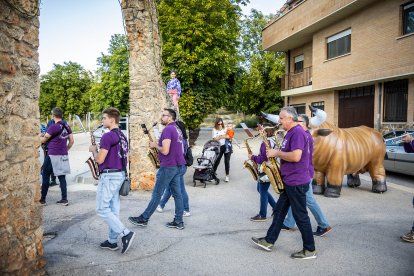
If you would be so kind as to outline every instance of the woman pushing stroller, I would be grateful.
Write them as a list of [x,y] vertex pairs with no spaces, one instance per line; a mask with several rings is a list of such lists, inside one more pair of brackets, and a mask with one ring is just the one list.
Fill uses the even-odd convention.
[[227,147],[229,144],[229,140],[230,142],[233,137],[231,137],[231,133],[235,134],[227,128],[224,128],[224,124],[222,118],[216,118],[214,127],[212,131],[212,136],[213,140],[218,141],[220,144],[220,152],[218,157],[214,165],[214,172],[216,172],[217,168],[220,163],[222,156],[224,155],[225,172],[226,174],[225,178],[225,182],[229,182],[230,159],[232,152],[232,150],[226,149],[226,139],[227,141]]

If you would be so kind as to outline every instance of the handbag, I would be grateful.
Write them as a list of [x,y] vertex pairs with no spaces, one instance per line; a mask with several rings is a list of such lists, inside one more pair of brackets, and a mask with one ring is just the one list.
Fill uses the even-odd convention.
[[130,180],[128,176],[127,175],[123,182],[119,191],[119,194],[122,196],[127,196],[129,193],[131,189],[131,185]]
[[122,169],[125,173],[125,178],[121,186],[119,191],[119,195],[123,196],[127,196],[129,193],[131,189],[131,183],[127,173],[126,166],[125,162],[124,164],[125,157],[124,159],[125,155],[123,148],[122,147],[120,134],[116,131],[115,131],[117,134],[119,138],[119,143],[122,161]]

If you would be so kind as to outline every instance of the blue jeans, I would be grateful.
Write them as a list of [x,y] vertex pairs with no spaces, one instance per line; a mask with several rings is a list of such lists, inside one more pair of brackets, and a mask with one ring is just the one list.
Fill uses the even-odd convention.
[[269,204],[272,208],[273,210],[276,206],[276,203],[274,199],[270,193],[269,194],[268,190],[270,186],[270,182],[263,182],[265,183],[258,182],[257,185],[257,191],[259,192],[260,196],[260,210],[259,214],[262,218],[267,216],[267,205]]
[[302,236],[303,248],[310,251],[315,251],[315,246],[314,239],[310,222],[306,207],[306,193],[309,189],[309,183],[296,186],[291,186],[285,185],[285,192],[281,193],[274,210],[273,220],[265,238],[267,242],[274,244],[279,236],[283,223],[285,217],[286,217],[289,207],[292,206],[293,215],[295,219]]
[[[189,198],[185,188],[184,181],[184,176],[187,170],[187,167],[183,165],[179,176],[180,188],[182,194],[183,204],[184,211],[189,212]],[[165,190],[160,203],[161,208],[164,208],[165,206],[172,194],[171,190],[172,189],[167,187]]]
[[[306,193],[306,205],[309,209],[315,218],[317,222],[319,227],[324,228],[328,228],[329,224],[327,220],[315,199],[313,195],[312,182],[309,185],[309,189]],[[284,221],[284,225],[290,228],[294,228],[295,222],[292,212],[291,208],[289,208],[288,214]]]
[[113,173],[104,173],[100,175],[97,189],[96,200],[96,211],[99,216],[102,217],[109,227],[109,236],[108,241],[112,243],[116,243],[119,235],[123,236],[128,235],[130,231],[123,225],[119,218],[120,206],[120,201],[119,190],[125,177],[125,172],[115,172]]
[[[45,201],[48,192],[49,186],[49,180],[51,175],[53,175],[53,169],[50,157],[49,155],[46,155],[44,161],[42,168],[42,180],[41,195],[41,199]],[[60,175],[62,176],[58,176],[61,192],[61,199],[63,200],[67,200],[67,184],[66,180],[65,175]]]
[[147,207],[141,216],[146,220],[150,220],[149,219],[156,209],[160,202],[162,196],[164,192],[167,187],[171,190],[175,203],[175,221],[178,223],[182,222],[183,208],[183,203],[179,180],[180,173],[182,172],[184,165],[180,166],[170,167],[160,167],[156,175],[156,182],[152,193],[152,197]]

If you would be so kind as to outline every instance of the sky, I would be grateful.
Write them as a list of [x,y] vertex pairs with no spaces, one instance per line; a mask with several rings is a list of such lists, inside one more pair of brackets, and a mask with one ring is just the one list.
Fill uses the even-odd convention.
[[[40,30],[39,59],[41,74],[44,74],[53,69],[53,64],[62,64],[66,61],[77,62],[86,69],[94,72],[97,67],[96,60],[102,53],[106,54],[110,39],[113,34],[123,34],[124,30],[121,9],[118,0],[42,0],[40,8]],[[259,10],[264,14],[276,13],[287,0],[250,0],[252,2],[245,7],[242,7],[243,13],[247,15],[252,8]]]

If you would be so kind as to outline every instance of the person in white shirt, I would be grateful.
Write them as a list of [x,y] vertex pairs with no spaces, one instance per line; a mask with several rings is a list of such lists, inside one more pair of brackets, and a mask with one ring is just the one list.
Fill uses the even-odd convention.
[[227,153],[224,152],[226,151],[225,144],[225,140],[226,138],[230,138],[226,134],[227,130],[228,129],[224,128],[224,124],[222,118],[216,118],[214,127],[212,131],[212,139],[216,141],[219,141],[220,145],[220,152],[218,157],[214,165],[214,172],[216,172],[217,168],[220,163],[222,157],[224,154],[225,174],[226,172],[225,181],[227,182],[229,181],[230,159],[231,155],[231,151]]

